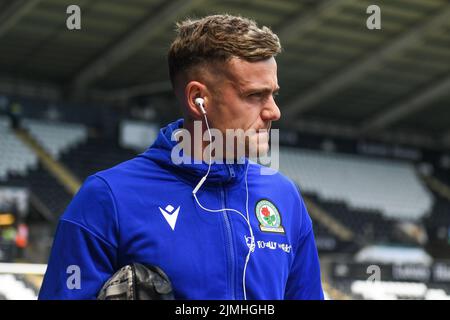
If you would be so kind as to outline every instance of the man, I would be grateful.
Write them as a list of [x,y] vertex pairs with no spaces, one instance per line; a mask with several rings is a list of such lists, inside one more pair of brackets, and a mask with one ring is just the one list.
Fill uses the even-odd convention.
[[[259,28],[252,20],[228,15],[215,15],[196,20],[187,20],[178,24],[177,35],[169,50],[169,69],[174,91],[183,109],[184,120],[179,120],[162,129],[156,141],[146,152],[113,168],[98,173],[88,178],[61,218],[56,235],[47,271],[40,294],[41,299],[93,299],[107,279],[122,266],[136,262],[160,267],[172,281],[175,299],[323,299],[318,258],[311,222],[304,203],[294,183],[280,174],[261,175],[261,166],[245,158],[243,162],[210,164],[204,151],[208,143],[195,134],[195,121],[201,121],[202,134],[207,132],[206,122],[223,133],[228,129],[255,130],[246,140],[246,151],[251,146],[264,153],[268,148],[267,130],[281,115],[273,97],[278,92],[276,56],[281,50],[278,37],[265,27]],[[182,156],[199,161],[174,163],[172,151],[178,142],[174,137],[176,131],[183,128],[191,133],[193,152],[186,151]],[[203,177],[206,177],[197,192],[192,193]],[[79,283],[72,282],[78,270]],[[196,101],[203,98],[201,107]]]

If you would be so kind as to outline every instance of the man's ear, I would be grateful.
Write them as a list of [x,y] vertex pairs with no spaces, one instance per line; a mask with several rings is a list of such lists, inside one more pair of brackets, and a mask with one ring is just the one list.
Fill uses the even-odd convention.
[[185,88],[185,96],[186,100],[185,103],[186,111],[189,116],[194,119],[202,119],[203,115],[199,107],[195,103],[195,98],[203,98],[204,102],[203,106],[207,111],[208,101],[208,95],[209,97],[208,91],[205,85],[200,82],[196,81],[190,81]]

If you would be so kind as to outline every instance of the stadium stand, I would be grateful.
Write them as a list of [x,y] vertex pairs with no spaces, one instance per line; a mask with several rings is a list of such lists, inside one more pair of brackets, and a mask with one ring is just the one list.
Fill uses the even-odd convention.
[[377,210],[387,217],[405,220],[417,220],[430,211],[433,201],[431,194],[423,185],[421,181],[417,176],[414,167],[410,163],[392,160],[374,159],[367,157],[313,151],[309,150],[288,148],[280,148],[280,170],[292,178],[301,185],[304,191],[318,194],[320,198],[337,201],[345,201],[350,207],[366,209]]
[[[431,296],[428,292],[427,286],[423,283],[395,282],[390,282],[378,281],[372,282],[359,280],[353,282],[351,286],[352,293],[361,295],[364,299],[395,300],[400,298],[409,300],[416,299],[425,299]],[[450,296],[447,296],[445,292],[437,292],[432,290],[431,295],[443,299],[450,299]]]
[[[376,243],[392,244],[402,240],[398,235],[396,224],[401,221],[412,219],[422,221],[430,235],[443,226],[450,226],[448,210],[450,203],[446,198],[426,188],[415,171],[413,164],[409,162],[374,158],[353,154],[332,153],[301,148],[281,147],[281,170],[296,181],[300,186],[311,215],[318,248],[321,255],[325,253],[344,253],[352,255],[360,248]],[[55,141],[55,135],[66,138],[56,142],[57,147],[45,149],[82,181],[89,175],[134,157],[138,152],[120,146],[116,137],[99,134],[85,126],[61,124],[28,119],[24,124],[28,131],[43,147]],[[9,127],[7,121],[3,120],[0,125],[7,138],[7,143],[21,146],[20,154],[34,155],[35,166],[30,163],[18,171],[10,167],[2,184],[13,186],[26,186],[37,199],[52,213],[51,218],[54,222],[64,210],[72,196],[64,187],[38,160],[34,154],[14,133]],[[380,282],[375,286],[356,278],[335,280],[325,284],[333,297],[359,299],[450,299],[450,292],[445,284],[399,282],[393,281]],[[2,275],[11,289],[0,291],[0,298],[13,300],[16,294],[24,299],[35,299],[36,293],[16,275]],[[346,240],[330,222],[314,214],[313,206],[317,206],[333,221],[348,229],[352,236]],[[385,194],[385,189],[397,190],[403,188],[401,192],[394,192],[395,198]],[[411,201],[401,210],[397,210],[396,203]],[[442,181],[447,182],[440,172],[434,174]],[[348,192],[356,185],[364,190]],[[322,144],[312,141],[311,148]],[[348,191],[340,194],[342,188]],[[7,152],[9,158],[13,152]]]
[[433,171],[433,175],[436,179],[442,183],[448,188],[450,188],[450,170],[446,169],[435,168]]
[[5,300],[37,300],[37,291],[29,286],[25,281],[14,275],[10,274],[0,274],[0,284],[1,282],[0,291],[0,300],[4,299]]
[[338,249],[339,245],[338,239],[337,238],[328,228],[328,227],[321,223],[317,220],[313,218],[312,217],[313,229],[315,235],[316,243],[318,250],[322,252],[325,251],[332,251]]
[[11,186],[27,187],[31,191],[32,199],[31,201],[38,201],[39,202],[38,206],[43,206],[46,213],[47,219],[54,222],[64,211],[72,196],[57,179],[50,174],[46,169],[40,165],[36,168],[28,171],[26,175],[10,174],[4,184],[4,185]]
[[346,295],[356,300],[423,300],[450,300],[450,287],[446,286],[440,286],[418,282],[381,281],[351,280],[340,280],[342,281],[333,282],[333,286]]
[[25,175],[28,169],[36,167],[38,162],[37,156],[30,151],[25,144],[16,137],[8,126],[6,121],[0,121],[0,131],[1,136],[0,143],[0,181],[6,180],[8,173],[11,173],[23,176]]
[[18,263],[0,263],[0,300],[36,300],[43,275],[47,265],[40,264]]
[[432,212],[423,219],[422,222],[427,231],[428,241],[426,245],[427,250],[434,256],[444,259],[450,259],[450,204],[449,200],[438,193],[434,192],[435,201]]
[[136,152],[129,149],[122,148],[118,143],[117,139],[106,137],[99,136],[95,137],[90,137],[83,143],[63,154],[62,155],[60,160],[78,176],[82,181],[90,175],[98,171],[106,169],[119,163],[130,159],[136,155]]
[[315,197],[316,200],[324,210],[353,231],[356,236],[356,239],[360,244],[378,242],[388,242],[395,241],[394,220],[386,218],[378,211],[367,209],[354,209],[350,208],[342,201],[328,201]]
[[424,218],[424,223],[429,229],[429,235],[446,242],[450,242],[449,234],[450,228],[450,204],[448,200],[438,194],[434,194],[435,200],[434,207],[431,214]]
[[[27,118],[20,121],[20,127],[26,131],[12,127],[10,117],[0,116],[0,128],[2,137],[0,141],[0,181],[1,185],[29,187],[33,198],[47,212],[47,216],[57,217],[63,212],[76,188],[65,188],[64,179],[58,176],[58,170],[52,170],[52,158],[57,166],[67,164],[75,177],[82,181],[89,175],[112,166],[135,156],[138,152],[123,148],[119,145],[117,137],[100,132],[97,127],[91,129],[91,136],[89,136],[88,128],[85,124],[52,120]],[[41,149],[50,156],[50,163],[39,154]],[[24,108],[25,111],[33,108]]]
[[[309,142],[304,137],[302,143],[311,149],[286,147],[281,148],[281,170],[299,184],[309,209],[320,254],[333,253],[343,253],[352,255],[360,248],[373,244],[393,244],[406,239],[399,237],[397,223],[406,220],[418,220],[424,224],[431,239],[438,238],[442,241],[448,240],[445,226],[450,227],[449,200],[424,186],[411,162],[349,154],[352,149],[347,143],[346,154],[322,151],[324,143],[315,138]],[[82,181],[89,175],[134,157],[138,152],[121,147],[117,137],[100,133],[84,125],[26,119],[22,125],[37,142],[54,158]],[[7,160],[11,165],[5,171],[2,184],[10,186],[26,186],[36,201],[50,213],[50,220],[55,222],[70,201],[72,196],[47,168],[40,163],[38,158],[11,129],[7,118],[0,118],[0,129],[4,134],[0,147],[6,150],[5,145],[14,145],[23,159],[27,159],[27,165],[17,166],[17,161]],[[450,299],[448,288],[442,284],[385,281],[374,286],[358,279],[340,279],[326,284],[333,297],[359,299]],[[15,293],[25,299],[35,299],[36,293],[16,275],[1,275],[6,278],[6,283],[16,289],[0,292],[0,298],[13,299]],[[1,159],[12,158],[15,153],[9,146],[6,152],[0,153]],[[448,182],[446,172],[435,171],[435,176],[444,183]],[[350,237],[343,236],[336,223],[351,233]],[[328,216],[325,220],[315,212],[318,207]],[[392,190],[393,197],[386,193],[386,189]]]
[[4,132],[4,131],[9,129],[10,127],[10,122],[9,118],[5,117],[1,117],[0,115],[0,132]]
[[[280,129],[281,171],[294,180],[300,187],[312,221],[323,272],[326,295],[334,299],[450,299],[450,133],[449,129],[450,53],[450,4],[448,0],[396,0],[379,2],[382,32],[370,30],[366,14],[372,2],[355,0],[319,1],[212,1],[206,5],[201,1],[179,6],[175,1],[138,0],[134,1],[80,1],[84,32],[61,32],[61,23],[67,16],[65,1],[45,0],[39,1],[0,1],[0,14],[4,19],[0,23],[0,186],[27,188],[30,213],[25,219],[30,226],[30,254],[25,256],[30,262],[46,263],[54,231],[54,225],[81,183],[87,176],[133,157],[139,152],[124,148],[119,137],[120,121],[129,120],[160,126],[181,116],[167,76],[167,48],[172,38],[176,18],[223,12],[247,16],[277,32],[284,52],[277,56],[278,77],[282,90],[276,101],[283,117],[274,126]],[[359,273],[351,268],[347,277],[332,278],[329,264],[341,259],[347,264],[358,263],[358,254],[376,244],[382,244],[389,248],[399,245],[401,252],[408,253],[408,248],[424,250],[434,262],[440,259],[445,266],[440,272],[441,280],[398,280],[390,276],[377,283],[368,282],[365,268]],[[0,269],[0,299],[35,299],[36,292],[24,276]],[[11,214],[9,199],[2,201],[0,212]],[[419,167],[424,162],[433,169],[423,173]],[[394,250],[393,256],[404,262],[402,255]],[[3,234],[0,225],[0,249]]]
[[[416,263],[425,257],[420,257],[420,249],[406,248],[409,253],[403,252],[400,247],[393,249],[386,247],[382,249],[392,253],[396,250],[400,255],[379,257],[386,262],[375,262],[380,260],[373,257],[368,260],[372,261],[347,263],[342,260],[342,263],[334,263],[332,267],[328,270],[332,277],[327,279],[332,287],[352,299],[387,300],[450,300],[449,266],[448,262],[441,260],[422,264]],[[375,269],[379,270],[378,276],[374,278],[370,277]],[[405,260],[401,263],[402,257],[409,256],[410,263]],[[372,252],[376,249],[380,253],[382,248],[371,248]],[[351,261],[347,257],[344,261]]]
[[35,140],[40,143],[43,148],[52,155],[55,159],[59,158],[61,153],[66,151],[87,139],[87,129],[84,125],[79,124],[56,122],[51,122],[39,120],[24,119],[22,123],[23,128],[27,129]]

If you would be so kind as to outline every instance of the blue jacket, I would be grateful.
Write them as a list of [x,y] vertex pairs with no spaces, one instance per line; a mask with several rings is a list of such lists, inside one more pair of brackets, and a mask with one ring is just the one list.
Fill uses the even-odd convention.
[[[183,125],[181,119],[162,129],[156,141],[147,151],[128,161],[88,177],[61,217],[57,229],[47,269],[39,295],[39,299],[94,299],[104,283],[122,266],[135,262],[158,266],[165,271],[172,283],[176,299],[243,299],[242,275],[248,248],[245,236],[249,235],[248,226],[244,219],[234,212],[209,213],[203,210],[196,204],[191,191],[207,171],[208,164],[174,164],[171,160],[171,151],[175,143],[171,138],[172,132]],[[260,165],[250,162],[248,170],[249,213],[256,244],[246,270],[246,290],[248,299],[323,299],[319,262],[310,218],[298,190],[293,182],[279,173],[272,175],[260,175]],[[245,164],[214,164],[206,181],[197,194],[202,205],[210,209],[233,208],[245,214],[246,201],[245,182]],[[73,276],[79,276],[79,285],[74,287]]]

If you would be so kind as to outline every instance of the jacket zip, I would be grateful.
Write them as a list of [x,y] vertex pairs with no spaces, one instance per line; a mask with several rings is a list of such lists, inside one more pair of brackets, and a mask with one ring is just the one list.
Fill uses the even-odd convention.
[[[236,294],[236,287],[235,283],[236,279],[236,269],[235,267],[236,263],[234,253],[233,236],[230,218],[229,217],[229,212],[223,210],[223,216],[224,218],[226,231],[228,239],[228,250],[230,258],[230,269],[231,279],[230,283],[231,293],[231,299],[236,300],[237,295]],[[222,183],[222,208],[226,208],[226,189]],[[230,176],[228,181],[236,177],[234,169],[231,165],[227,165],[229,172]]]
[[[227,210],[222,212],[224,220],[227,238],[226,244],[227,246],[227,251],[229,255],[230,282],[231,294],[231,299],[236,301],[235,286],[235,262],[233,242],[231,225]],[[225,189],[222,184],[221,192],[222,204],[222,209],[226,208],[225,203]]]

